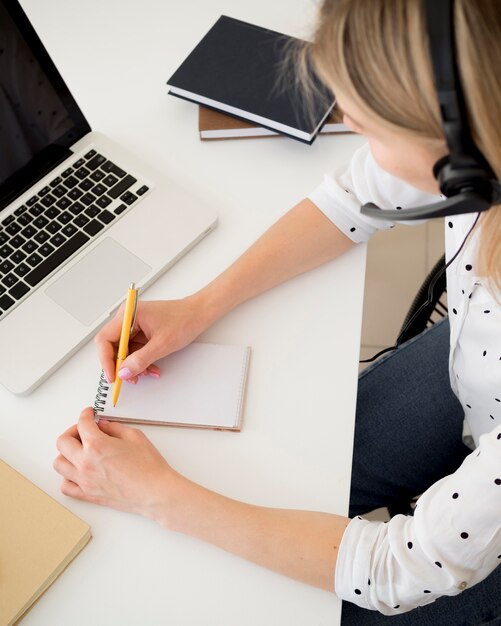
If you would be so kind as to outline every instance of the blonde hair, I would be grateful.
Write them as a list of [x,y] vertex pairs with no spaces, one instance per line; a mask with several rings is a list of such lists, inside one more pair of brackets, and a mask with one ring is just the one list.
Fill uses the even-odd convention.
[[[445,142],[429,56],[422,0],[324,0],[313,41],[302,46],[295,56],[295,62],[303,85],[311,94],[312,84],[307,68],[311,62],[321,79],[334,91],[338,89],[358,106],[362,111],[380,124],[398,129],[438,144]],[[454,20],[458,62],[473,139],[499,180],[501,176],[501,13],[498,0],[456,0]],[[489,277],[492,286],[501,292],[501,205],[497,205],[482,215],[479,224],[481,231],[476,273]]]

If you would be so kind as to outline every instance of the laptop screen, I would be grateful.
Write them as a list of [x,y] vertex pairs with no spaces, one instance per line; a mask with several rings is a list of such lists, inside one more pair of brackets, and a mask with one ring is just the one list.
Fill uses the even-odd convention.
[[29,22],[16,0],[0,0],[0,210],[28,188],[70,154],[69,147],[89,131],[90,127]]

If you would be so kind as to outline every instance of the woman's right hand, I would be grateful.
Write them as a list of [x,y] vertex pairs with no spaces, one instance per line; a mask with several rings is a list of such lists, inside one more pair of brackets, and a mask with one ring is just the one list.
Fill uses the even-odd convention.
[[[210,325],[206,320],[203,309],[196,299],[188,297],[180,300],[162,301],[145,301],[139,302],[129,344],[129,354],[122,364],[119,373],[120,379],[135,383],[140,375],[160,376],[160,370],[153,362],[184,347],[190,343]],[[124,308],[123,304],[118,310],[114,318],[104,326],[95,338],[101,365],[109,382],[115,380],[116,354],[120,337]]]

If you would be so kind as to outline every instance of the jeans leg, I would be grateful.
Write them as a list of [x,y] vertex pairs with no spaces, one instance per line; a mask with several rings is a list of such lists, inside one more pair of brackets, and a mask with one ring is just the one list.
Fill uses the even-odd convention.
[[[362,372],[359,379],[350,501],[350,517],[362,514],[379,507],[387,507],[423,492],[433,483],[456,470],[470,451],[462,442],[463,409],[450,387],[448,367],[449,339],[449,323],[445,321],[435,325]],[[487,579],[457,596],[439,598],[436,602],[401,615],[388,617],[374,611],[365,610],[351,603],[343,602],[342,626],[377,626],[381,624],[392,626],[501,626],[501,567],[498,567]]]
[[462,442],[463,409],[451,389],[448,370],[449,336],[449,320],[444,320],[402,345],[394,352],[382,358],[362,373],[359,378],[350,499],[350,518],[377,508],[391,506],[422,493],[433,483],[456,470],[470,451]]

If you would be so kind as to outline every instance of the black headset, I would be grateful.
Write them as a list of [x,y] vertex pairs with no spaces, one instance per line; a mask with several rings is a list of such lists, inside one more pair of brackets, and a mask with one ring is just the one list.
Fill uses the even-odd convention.
[[361,208],[361,213],[368,216],[399,221],[423,219],[468,213],[482,212],[501,202],[501,185],[486,160],[474,144],[469,126],[463,92],[456,62],[453,12],[454,6],[453,0],[423,0],[425,11],[430,53],[444,132],[449,151],[448,155],[438,160],[433,167],[433,173],[439,184],[440,191],[447,199],[431,204],[399,210],[383,210],[372,202],[364,204]]

